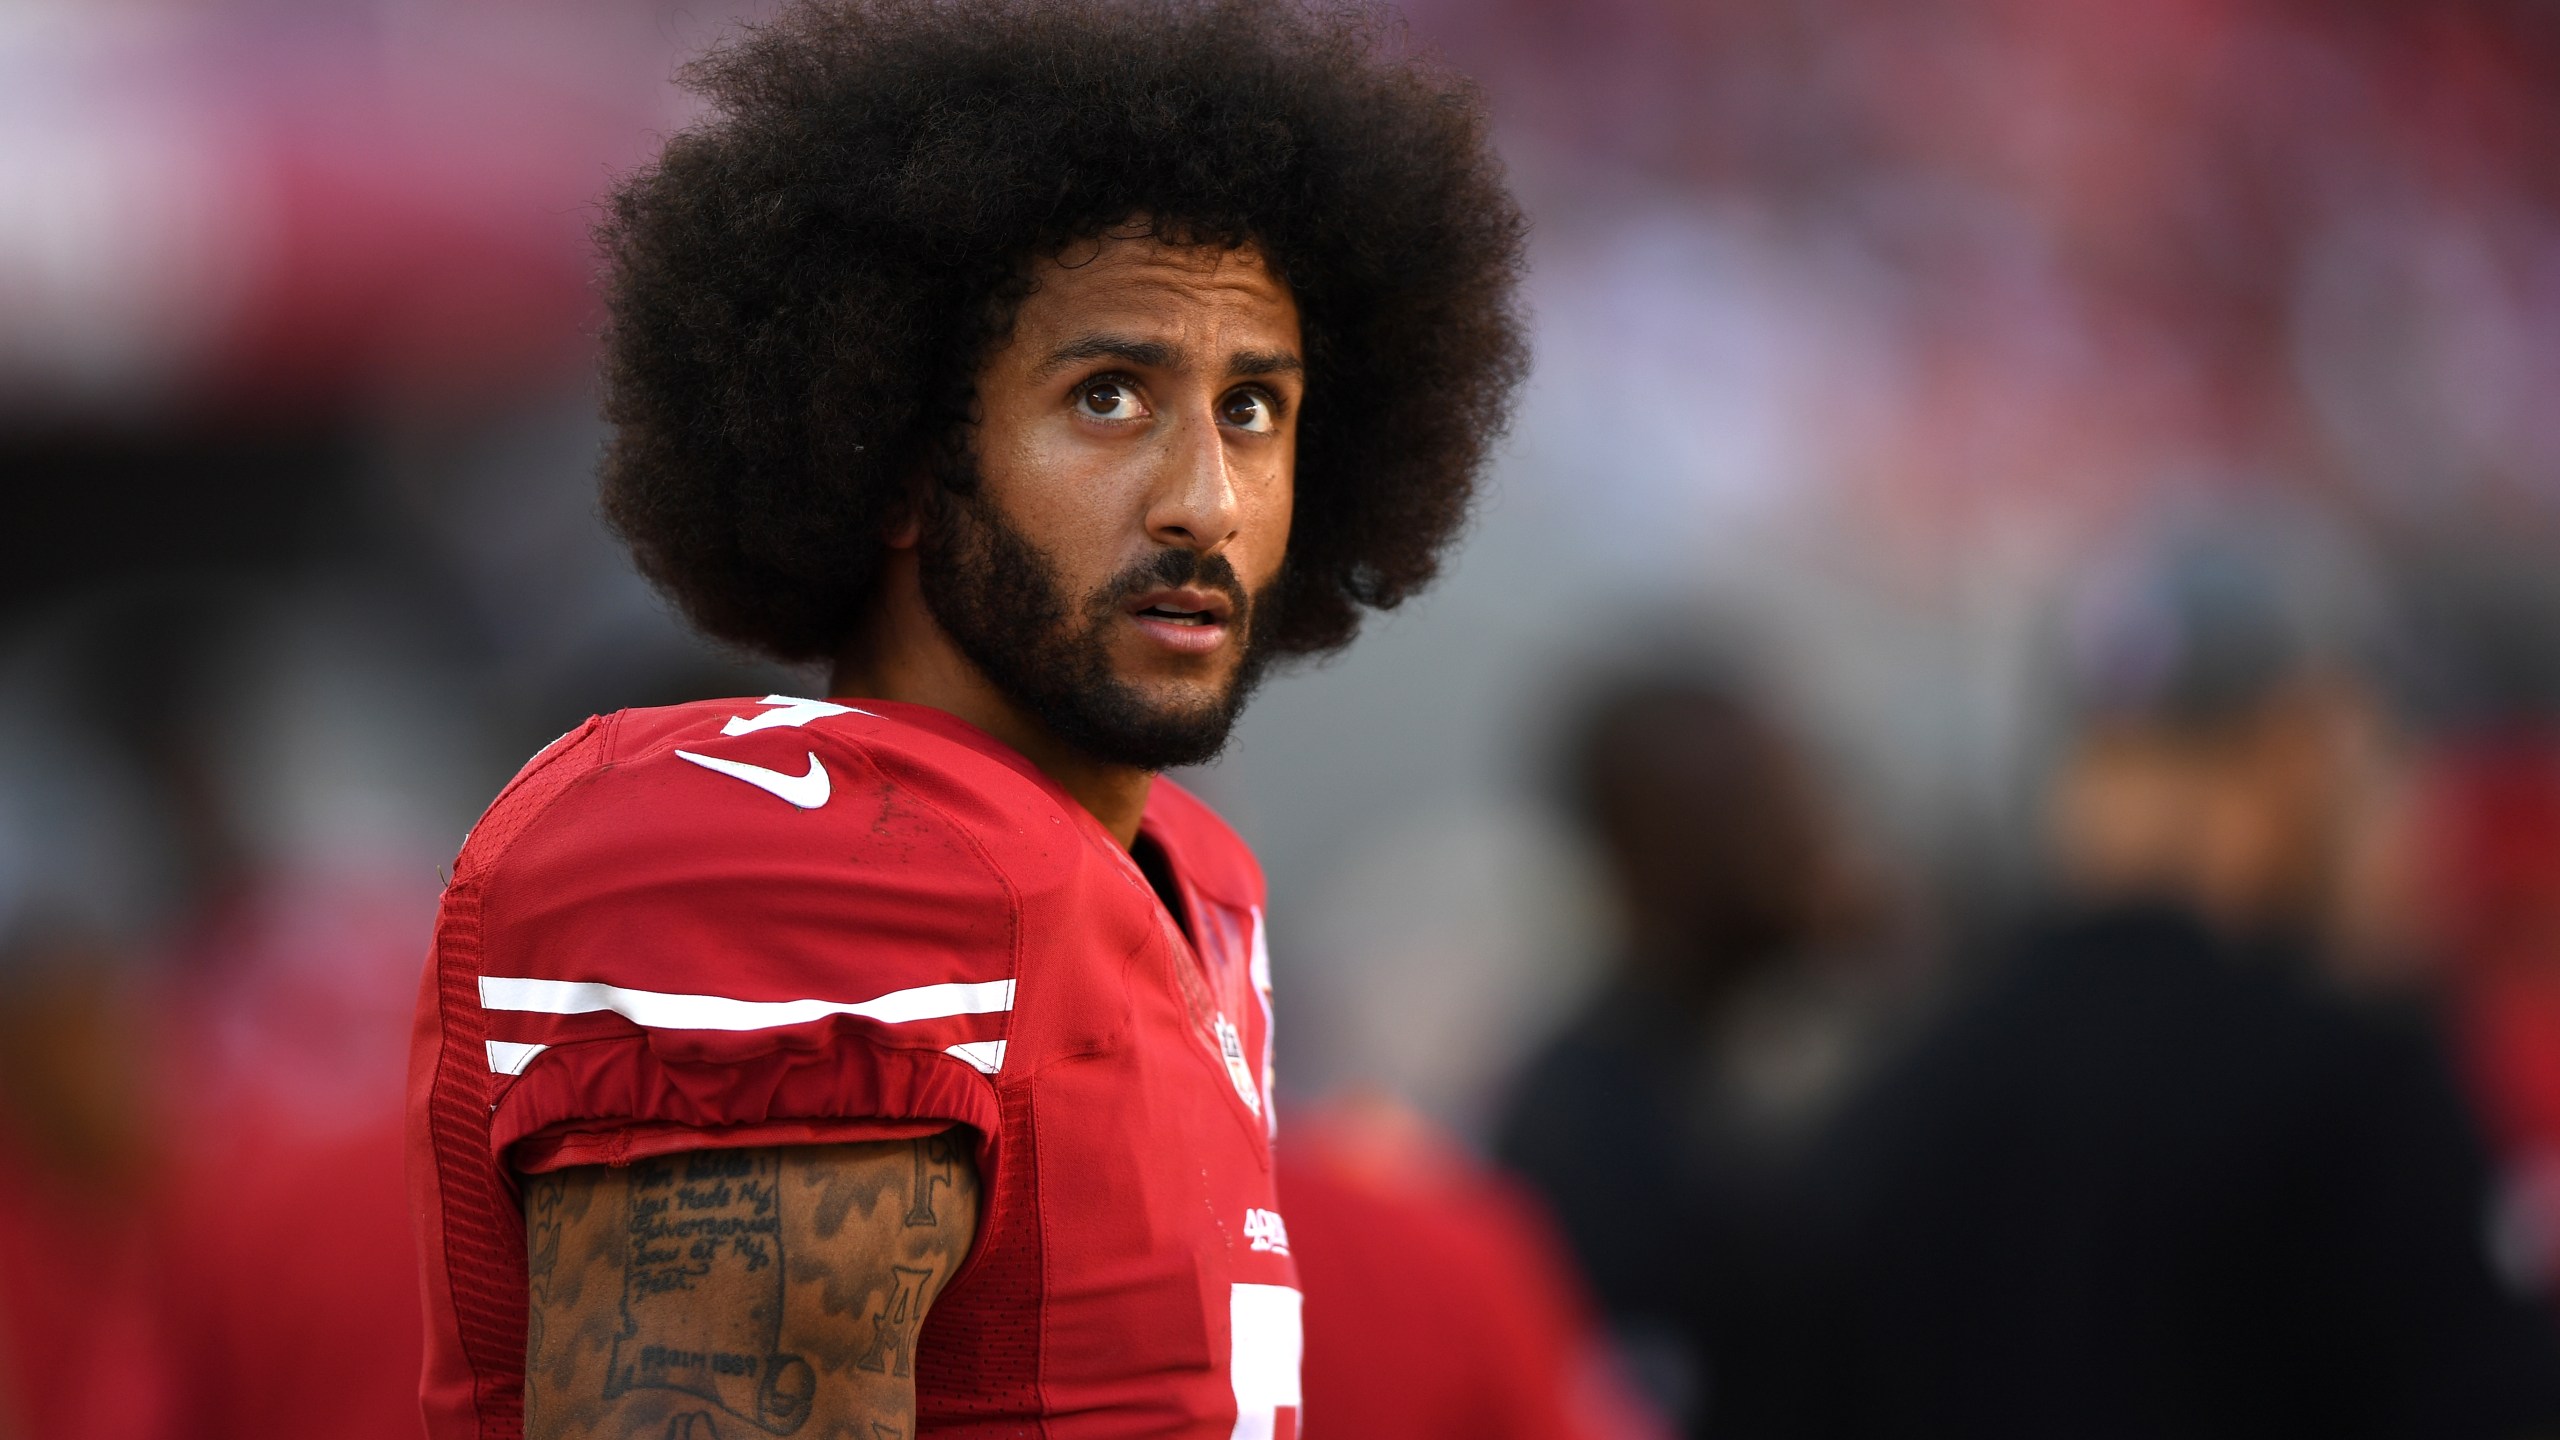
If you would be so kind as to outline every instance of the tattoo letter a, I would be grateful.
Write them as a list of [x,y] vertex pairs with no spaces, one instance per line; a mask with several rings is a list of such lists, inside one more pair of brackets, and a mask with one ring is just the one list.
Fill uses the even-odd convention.
[[869,1347],[853,1363],[866,1371],[909,1377],[917,1327],[923,1312],[923,1291],[933,1272],[894,1265],[891,1270],[893,1290],[874,1319],[874,1336]]

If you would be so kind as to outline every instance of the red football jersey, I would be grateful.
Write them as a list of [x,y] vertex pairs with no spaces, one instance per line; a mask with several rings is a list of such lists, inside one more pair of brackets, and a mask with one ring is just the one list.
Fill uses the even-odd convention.
[[1202,804],[1170,783],[1157,783],[1143,825],[1171,862],[1185,915],[1179,925],[1110,833],[1026,760],[963,722],[923,706],[765,698],[624,712],[590,721],[535,757],[466,840],[443,900],[418,1018],[411,1082],[411,1170],[429,1315],[424,1400],[434,1440],[519,1436],[528,1273],[516,1174],[701,1149],[886,1139],[966,1126],[985,1188],[977,1242],[926,1320],[914,1360],[920,1435],[1290,1437],[1298,1426],[1299,1294],[1271,1179],[1268,980],[1259,868],[1241,842]]

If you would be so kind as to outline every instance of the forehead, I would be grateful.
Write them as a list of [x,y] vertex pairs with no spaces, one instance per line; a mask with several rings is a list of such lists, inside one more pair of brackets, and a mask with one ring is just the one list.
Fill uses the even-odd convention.
[[1099,330],[1178,343],[1187,339],[1295,350],[1300,337],[1296,302],[1257,247],[1170,244],[1151,236],[1107,236],[1081,242],[1033,267],[1034,288],[1016,315],[1017,338]]

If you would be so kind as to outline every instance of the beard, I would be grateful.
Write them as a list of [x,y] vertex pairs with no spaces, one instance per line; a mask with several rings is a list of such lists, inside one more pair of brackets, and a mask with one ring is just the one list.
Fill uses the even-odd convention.
[[[1007,700],[1065,744],[1096,761],[1154,772],[1210,761],[1225,749],[1236,719],[1266,670],[1269,656],[1253,641],[1258,622],[1266,618],[1277,583],[1251,597],[1226,558],[1173,547],[1119,573],[1086,596],[1071,596],[1049,557],[985,498],[983,485],[942,486],[919,543],[919,579],[927,610],[966,656]],[[1185,586],[1218,590],[1231,600],[1230,633],[1241,654],[1223,690],[1203,700],[1156,701],[1117,674],[1110,653],[1111,626],[1126,619],[1125,602],[1149,591]]]

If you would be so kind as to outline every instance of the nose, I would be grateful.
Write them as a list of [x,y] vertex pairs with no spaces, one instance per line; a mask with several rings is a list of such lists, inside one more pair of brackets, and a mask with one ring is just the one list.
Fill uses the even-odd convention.
[[1169,431],[1146,521],[1149,536],[1159,544],[1187,548],[1204,555],[1216,554],[1235,538],[1240,520],[1239,496],[1228,447],[1206,406]]

